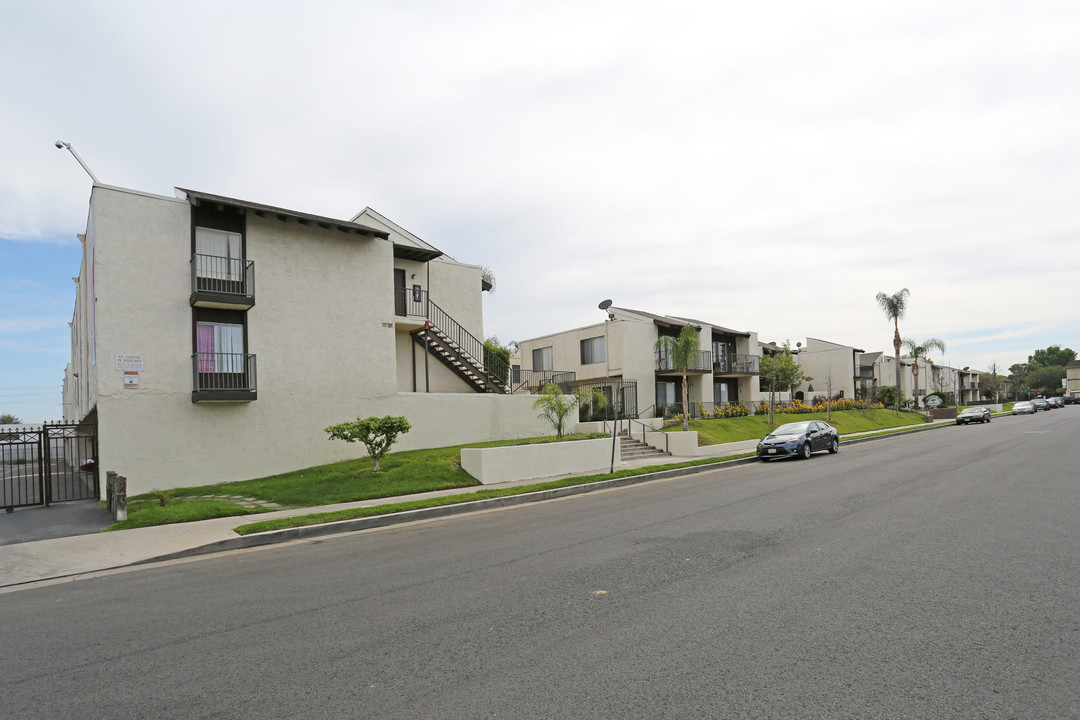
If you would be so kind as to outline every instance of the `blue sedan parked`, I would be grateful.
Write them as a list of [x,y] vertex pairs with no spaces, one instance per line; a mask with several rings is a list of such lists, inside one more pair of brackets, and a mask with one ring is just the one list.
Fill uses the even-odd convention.
[[757,456],[763,460],[794,456],[806,459],[815,451],[826,450],[835,454],[839,449],[839,433],[835,428],[824,422],[818,421],[805,421],[781,425],[764,438],[757,446]]

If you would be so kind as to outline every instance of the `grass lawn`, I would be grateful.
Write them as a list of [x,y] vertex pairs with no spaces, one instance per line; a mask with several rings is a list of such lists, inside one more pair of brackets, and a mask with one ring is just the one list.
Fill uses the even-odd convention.
[[[747,417],[719,419],[691,420],[690,429],[699,432],[699,445],[708,445],[762,438],[771,430],[767,415],[756,415]],[[898,417],[893,410],[870,410],[870,418],[866,417],[866,410],[833,411],[831,423],[841,434],[879,430],[925,423],[921,413],[900,413]],[[774,418],[777,426],[784,423],[811,420],[826,420],[825,412],[808,414],[776,414]],[[674,432],[682,429],[680,425],[667,429]]]
[[[552,442],[554,437],[505,442],[477,443],[441,448],[394,452],[383,457],[379,474],[372,473],[372,461],[368,457],[251,480],[168,490],[168,504],[162,507],[157,493],[148,493],[128,498],[128,520],[108,526],[107,531],[221,517],[268,512],[267,508],[247,508],[219,497],[250,498],[279,505],[285,508],[308,507],[389,497],[446,489],[476,486],[481,484],[460,467],[460,452],[463,447],[485,447]],[[586,439],[604,435],[567,437],[563,440]]]

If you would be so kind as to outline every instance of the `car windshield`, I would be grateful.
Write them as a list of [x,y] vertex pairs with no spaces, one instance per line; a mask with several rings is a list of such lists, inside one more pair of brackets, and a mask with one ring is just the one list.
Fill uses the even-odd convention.
[[772,435],[800,435],[806,433],[810,424],[807,422],[799,422],[797,423],[790,423],[782,425],[770,433]]
[[961,415],[975,414],[979,414],[983,411],[981,409],[973,408],[968,408],[961,411]]
[[1032,404],[1030,402],[1026,401],[1022,401],[1015,403],[1015,407],[1024,407],[1029,406]]

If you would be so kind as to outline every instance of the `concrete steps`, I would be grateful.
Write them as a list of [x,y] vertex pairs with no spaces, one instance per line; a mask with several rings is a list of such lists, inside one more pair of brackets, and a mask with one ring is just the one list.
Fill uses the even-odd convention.
[[660,458],[670,457],[670,454],[655,448],[641,441],[629,437],[624,434],[621,435],[620,452],[621,461],[636,460],[653,457]]

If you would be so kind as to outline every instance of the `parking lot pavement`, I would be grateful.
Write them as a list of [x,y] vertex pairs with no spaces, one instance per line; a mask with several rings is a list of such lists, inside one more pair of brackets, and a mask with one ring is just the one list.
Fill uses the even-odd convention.
[[112,522],[107,510],[99,507],[97,501],[73,501],[75,502],[55,503],[47,507],[36,506],[17,509],[10,513],[0,512],[0,546],[5,545],[97,533]]

